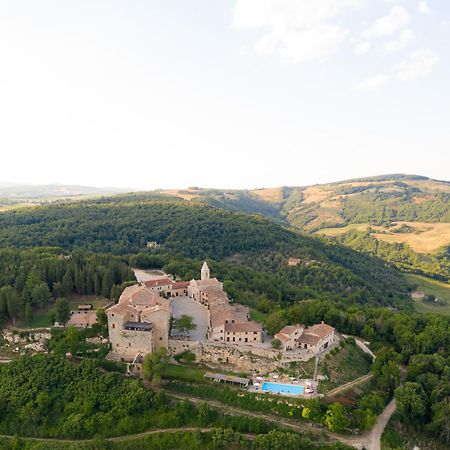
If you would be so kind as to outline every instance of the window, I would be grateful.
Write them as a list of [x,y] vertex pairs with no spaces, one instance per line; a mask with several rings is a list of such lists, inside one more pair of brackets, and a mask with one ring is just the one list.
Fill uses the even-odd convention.
[[113,330],[115,328],[115,324],[113,322],[112,326]]
[[233,337],[233,342],[235,342],[235,337]]

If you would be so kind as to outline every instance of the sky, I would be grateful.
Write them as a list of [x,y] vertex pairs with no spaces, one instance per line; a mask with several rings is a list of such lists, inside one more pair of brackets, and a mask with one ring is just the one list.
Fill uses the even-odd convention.
[[387,173],[409,173],[450,180],[450,2],[441,0],[136,0],[0,0],[0,181],[37,184],[61,183],[145,189],[189,187],[247,188],[313,184]]

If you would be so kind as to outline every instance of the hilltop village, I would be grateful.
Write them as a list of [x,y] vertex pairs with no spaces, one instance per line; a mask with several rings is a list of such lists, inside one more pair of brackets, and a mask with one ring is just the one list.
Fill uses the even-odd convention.
[[[246,306],[230,301],[220,281],[210,275],[210,269],[205,261],[201,269],[200,279],[188,281],[175,281],[166,276],[128,287],[123,291],[118,303],[107,310],[108,326],[111,351],[107,358],[135,364],[139,364],[144,356],[161,347],[166,348],[172,355],[187,350],[195,352],[201,361],[209,362],[227,362],[243,368],[250,368],[258,357],[264,363],[281,355],[290,360],[307,360],[333,345],[336,341],[334,328],[324,323],[314,325],[308,328],[302,325],[286,326],[274,336],[281,344],[279,349],[274,349],[270,343],[271,339],[265,334],[261,325],[250,319],[250,310]],[[172,326],[176,314],[193,311],[197,331],[194,336],[178,336]]]

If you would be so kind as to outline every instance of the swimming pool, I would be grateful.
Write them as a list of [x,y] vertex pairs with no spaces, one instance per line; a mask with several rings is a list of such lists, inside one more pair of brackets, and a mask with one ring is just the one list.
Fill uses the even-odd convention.
[[261,387],[261,391],[266,391],[274,393],[288,394],[293,395],[302,395],[304,392],[304,387],[298,385],[284,384],[268,382],[264,382]]

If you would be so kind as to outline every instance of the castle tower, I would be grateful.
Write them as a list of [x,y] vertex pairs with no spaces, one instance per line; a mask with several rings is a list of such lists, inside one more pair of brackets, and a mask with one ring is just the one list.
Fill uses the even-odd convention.
[[210,270],[206,262],[206,260],[203,264],[201,271],[201,280],[209,279],[210,277]]

